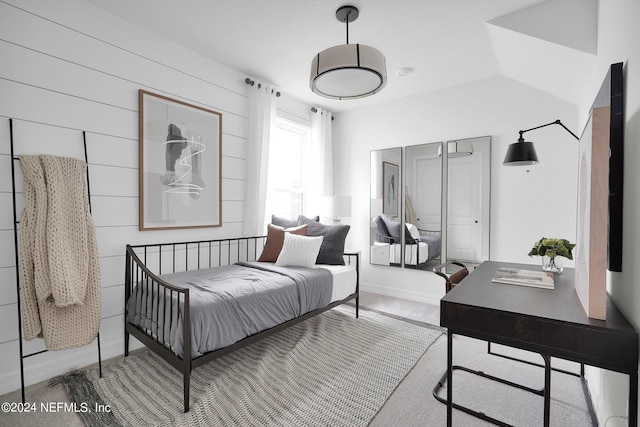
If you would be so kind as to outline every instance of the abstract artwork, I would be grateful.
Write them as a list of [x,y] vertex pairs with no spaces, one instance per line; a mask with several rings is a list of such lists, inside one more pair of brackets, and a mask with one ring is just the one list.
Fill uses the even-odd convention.
[[604,320],[606,316],[606,285],[608,198],[609,148],[607,135],[609,127],[608,108],[594,108],[579,143],[579,164],[576,250],[575,263],[575,281],[576,291],[585,311],[589,317]]
[[586,313],[591,318],[606,320],[606,292],[607,270],[622,272],[623,196],[624,164],[623,63],[616,63],[611,65],[591,108],[591,114],[580,139],[577,220],[575,284],[576,291]]
[[139,89],[139,230],[184,228],[221,226],[221,155],[222,117],[221,113]]

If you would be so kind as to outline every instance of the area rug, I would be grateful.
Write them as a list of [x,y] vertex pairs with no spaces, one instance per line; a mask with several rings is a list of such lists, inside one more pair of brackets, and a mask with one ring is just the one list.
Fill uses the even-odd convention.
[[[377,413],[394,390],[429,347],[443,332],[438,327],[361,308],[359,319],[354,318],[354,306],[339,306],[195,369],[192,374],[190,408],[188,413],[183,412],[182,376],[153,353],[144,350],[105,367],[101,379],[95,370],[68,377],[64,382],[71,401],[90,410],[79,413],[86,425],[141,426],[147,425],[160,426],[366,426]],[[107,406],[111,411],[94,412],[95,404]]]

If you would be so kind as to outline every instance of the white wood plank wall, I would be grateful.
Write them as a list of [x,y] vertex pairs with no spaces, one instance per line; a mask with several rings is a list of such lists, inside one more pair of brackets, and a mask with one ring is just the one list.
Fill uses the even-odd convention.
[[[9,119],[13,119],[15,154],[50,154],[83,158],[82,131],[86,131],[92,207],[98,241],[102,275],[102,312],[101,339],[103,360],[123,354],[124,258],[125,243],[146,243],[241,236],[243,229],[242,218],[246,169],[248,107],[244,74],[169,42],[78,0],[0,0],[0,325],[0,394],[20,388],[18,318],[14,248]],[[138,92],[140,88],[221,112],[223,116],[222,200],[223,226],[219,228],[138,232]],[[64,351],[48,352],[25,359],[25,381],[31,384],[97,361],[96,343],[88,346]],[[284,95],[279,109],[281,114],[309,122],[309,107]],[[23,341],[25,354],[44,349],[41,339]],[[23,207],[21,174],[17,173],[18,215]]]

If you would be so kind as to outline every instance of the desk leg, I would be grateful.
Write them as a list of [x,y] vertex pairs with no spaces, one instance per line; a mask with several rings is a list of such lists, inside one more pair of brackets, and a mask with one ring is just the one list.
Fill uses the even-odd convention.
[[638,398],[638,375],[637,371],[629,375],[629,399],[628,406],[629,404],[628,415],[629,419],[628,424],[630,426],[636,426],[638,421],[638,404],[637,406]]
[[550,426],[550,410],[551,378],[551,364],[550,357],[546,355],[542,355],[544,360],[545,370],[544,401],[544,414],[543,425],[546,427]]
[[452,355],[453,343],[452,345],[453,334],[448,330],[447,337],[447,427],[452,427],[452,404],[453,400],[452,391],[453,374],[452,363],[453,358]]

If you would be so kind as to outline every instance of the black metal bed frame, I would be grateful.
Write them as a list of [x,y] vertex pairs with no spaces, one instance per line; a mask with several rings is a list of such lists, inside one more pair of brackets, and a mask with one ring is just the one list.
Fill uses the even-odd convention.
[[[386,236],[376,233],[376,241],[383,243],[386,243],[390,245],[397,244],[401,244],[399,239],[394,238],[390,236]],[[420,259],[420,239],[405,239],[405,243],[404,244],[405,248],[401,248],[401,250],[405,249],[404,253],[406,253],[406,245],[417,245],[416,250],[416,261]],[[426,269],[427,266],[435,257],[430,258],[421,263],[411,264],[404,263],[405,268],[421,270]],[[419,230],[421,235],[424,234],[434,234],[439,232],[428,230]],[[402,263],[389,263],[390,266],[398,267],[402,267]],[[412,243],[407,243],[407,240],[408,240]]]
[[[230,265],[242,261],[253,261],[257,259],[266,241],[266,236],[247,237],[157,244],[127,245],[125,259],[125,313],[124,318],[125,358],[129,353],[129,339],[132,335],[183,375],[184,413],[189,411],[190,382],[191,370],[222,356],[346,302],[355,299],[356,319],[359,314],[359,253],[344,253],[348,264],[355,262],[356,276],[355,292],[347,297],[268,329],[245,338],[229,346],[209,352],[196,358],[191,359],[191,328],[190,319],[189,289],[174,286],[158,276],[164,274]],[[133,292],[142,287],[148,292],[161,297],[157,298],[157,306],[147,303],[137,308],[148,314],[155,326],[148,330],[128,322],[128,301]],[[183,329],[184,341],[182,351],[182,356],[178,356],[168,344],[165,338],[165,328],[158,326],[173,322],[174,304],[182,305]]]

